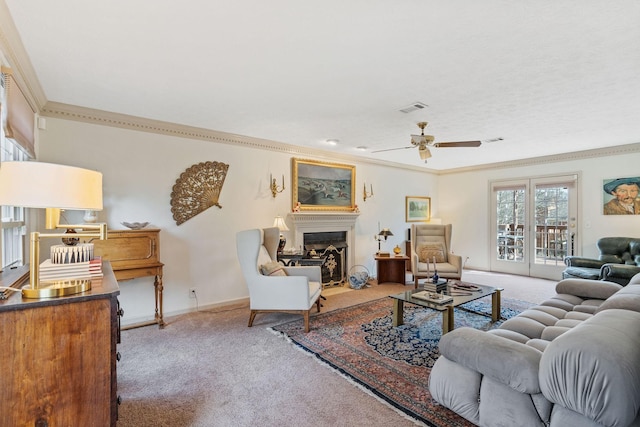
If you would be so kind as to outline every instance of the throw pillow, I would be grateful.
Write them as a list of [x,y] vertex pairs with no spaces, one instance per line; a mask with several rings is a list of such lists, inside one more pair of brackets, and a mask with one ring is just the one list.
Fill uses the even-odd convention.
[[264,264],[260,266],[260,270],[263,275],[270,276],[287,276],[282,264],[276,261],[271,261],[270,263]]
[[420,245],[417,249],[419,261],[423,263],[429,262],[433,262],[434,258],[436,263],[441,263],[446,262],[445,251],[443,243],[430,243]]

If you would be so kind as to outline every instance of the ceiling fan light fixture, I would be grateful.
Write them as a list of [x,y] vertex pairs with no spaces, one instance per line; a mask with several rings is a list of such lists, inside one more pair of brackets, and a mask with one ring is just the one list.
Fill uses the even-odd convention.
[[425,145],[421,145],[419,148],[419,153],[420,159],[425,160],[432,157],[432,155],[430,151]]

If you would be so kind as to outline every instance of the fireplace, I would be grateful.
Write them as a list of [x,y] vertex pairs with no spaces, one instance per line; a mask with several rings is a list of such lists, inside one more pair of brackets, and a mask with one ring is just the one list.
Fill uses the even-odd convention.
[[347,270],[346,257],[348,246],[346,240],[346,231],[327,232],[323,231],[321,232],[309,232],[303,234],[303,245],[304,249],[307,253],[313,250],[319,256],[324,259],[322,266],[322,281],[323,287],[332,286],[342,286],[345,282]]
[[[335,284],[344,285],[350,266],[355,265],[355,224],[359,213],[342,213],[316,212],[312,213],[302,212],[289,213],[293,223],[293,247],[306,247],[307,234],[317,234],[326,242],[309,241],[308,245],[324,245],[325,247],[334,246],[333,259],[336,263],[341,260],[340,276],[342,281]],[[338,281],[332,276],[327,276],[323,265],[323,284],[331,283],[331,280]],[[312,239],[319,240],[316,236]],[[326,241],[331,238],[331,242]]]

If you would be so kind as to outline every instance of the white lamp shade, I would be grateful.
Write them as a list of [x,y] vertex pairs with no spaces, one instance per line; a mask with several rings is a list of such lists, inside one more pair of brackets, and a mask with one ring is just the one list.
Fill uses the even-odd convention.
[[48,163],[23,161],[25,162],[0,162],[0,205],[6,205],[36,208],[55,208],[73,210],[83,210],[87,209],[98,210],[103,210],[102,191],[102,173],[95,171],[74,167]]
[[280,231],[289,231],[289,230],[282,216],[276,216],[274,220],[273,227],[278,227]]

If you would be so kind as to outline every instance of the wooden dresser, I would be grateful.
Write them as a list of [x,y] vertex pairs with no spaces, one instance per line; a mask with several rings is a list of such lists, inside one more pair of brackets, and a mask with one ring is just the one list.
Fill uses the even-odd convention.
[[154,320],[129,326],[127,327],[135,327],[158,323],[160,328],[164,328],[163,313],[163,284],[162,280],[164,264],[160,262],[160,229],[145,229],[136,230],[109,230],[107,240],[92,240],[95,255],[110,261],[117,280],[122,281],[148,276],[154,277],[155,312]]
[[0,303],[0,342],[5,356],[0,389],[0,426],[31,426],[42,427],[65,426],[116,426],[118,407],[116,364],[119,356],[115,347],[119,341],[118,284],[108,262],[103,262],[104,277],[92,280],[92,290],[83,293],[59,298],[23,299],[19,291]]

